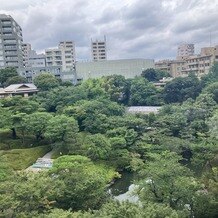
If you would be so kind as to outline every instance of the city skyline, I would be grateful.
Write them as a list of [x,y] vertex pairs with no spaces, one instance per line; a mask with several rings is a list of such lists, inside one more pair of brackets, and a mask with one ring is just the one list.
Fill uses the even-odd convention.
[[23,30],[24,42],[30,43],[35,51],[41,52],[48,48],[55,47],[59,41],[74,40],[76,45],[76,55],[78,60],[84,60],[91,59],[90,44],[90,39],[102,38],[105,34],[107,37],[108,59],[141,58],[166,59],[175,57],[178,45],[184,43],[194,43],[196,46],[196,53],[198,53],[200,47],[210,46],[210,37],[213,45],[218,44],[218,24],[216,21],[218,18],[218,1],[194,0],[190,1],[186,0],[181,1],[175,0],[156,1],[146,0],[143,1],[133,0],[122,1],[118,2],[114,0],[107,2],[100,0],[95,0],[91,1],[81,0],[69,1],[65,0],[61,1],[51,0],[45,1],[21,0],[12,3],[0,0],[1,9],[0,13],[10,15],[16,20]]

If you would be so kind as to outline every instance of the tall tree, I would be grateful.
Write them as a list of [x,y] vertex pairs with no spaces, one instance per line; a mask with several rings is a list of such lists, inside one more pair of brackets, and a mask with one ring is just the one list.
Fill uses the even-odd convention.
[[59,84],[60,84],[58,79],[53,75],[49,73],[43,73],[34,78],[34,83],[37,87],[38,88],[43,91],[46,91],[59,86]]

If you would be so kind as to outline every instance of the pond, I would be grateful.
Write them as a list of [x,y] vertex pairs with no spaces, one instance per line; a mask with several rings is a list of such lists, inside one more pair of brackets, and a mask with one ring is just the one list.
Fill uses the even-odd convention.
[[121,174],[121,178],[116,180],[114,184],[110,186],[109,190],[108,191],[114,198],[120,201],[129,200],[127,201],[133,202],[137,202],[138,200],[138,196],[134,195],[133,192],[137,186],[133,184],[135,176],[133,173],[129,172],[122,172]]

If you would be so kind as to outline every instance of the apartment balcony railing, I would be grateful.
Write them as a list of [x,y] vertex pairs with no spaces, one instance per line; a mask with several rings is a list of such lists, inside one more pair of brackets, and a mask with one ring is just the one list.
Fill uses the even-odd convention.
[[6,57],[6,61],[18,61],[18,58],[16,57]]
[[2,25],[11,25],[11,22],[9,21],[4,21],[3,20]]
[[17,49],[17,46],[4,46],[5,49]]
[[10,31],[12,31],[12,28],[2,28],[3,32]]

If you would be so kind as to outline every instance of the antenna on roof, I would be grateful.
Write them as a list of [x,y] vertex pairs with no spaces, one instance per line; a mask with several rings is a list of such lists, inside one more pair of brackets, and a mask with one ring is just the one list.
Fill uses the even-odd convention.
[[212,45],[211,40],[212,42],[211,37],[211,30],[210,33],[210,47],[212,46],[211,43]]

